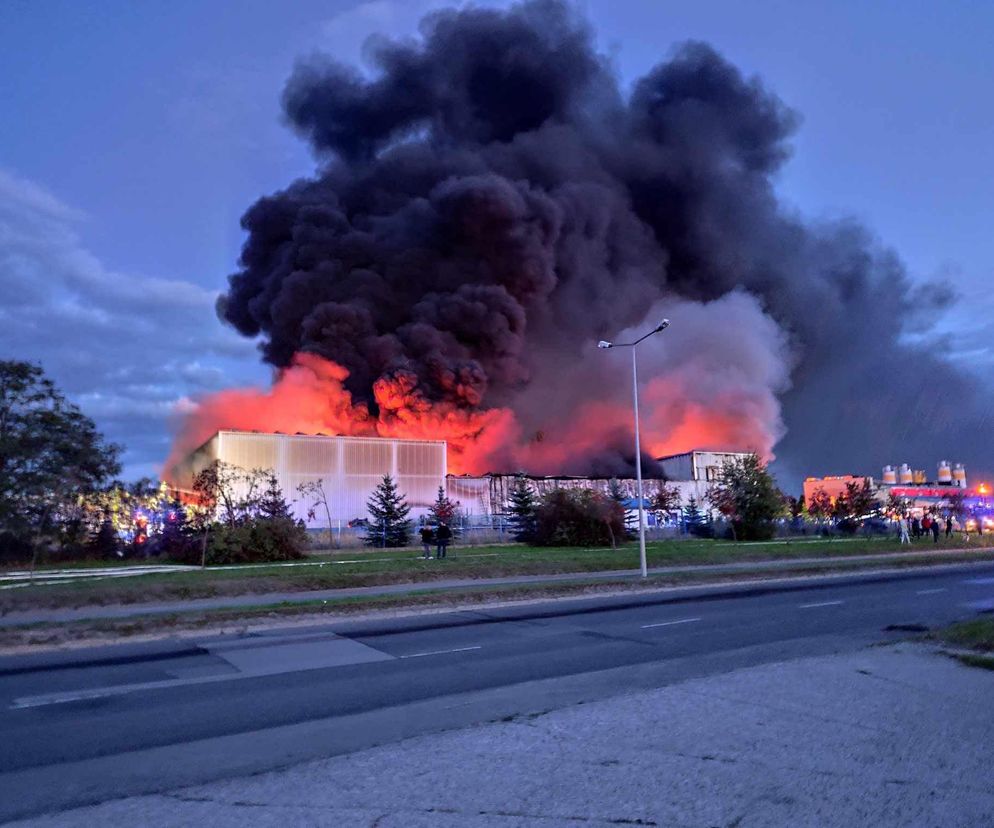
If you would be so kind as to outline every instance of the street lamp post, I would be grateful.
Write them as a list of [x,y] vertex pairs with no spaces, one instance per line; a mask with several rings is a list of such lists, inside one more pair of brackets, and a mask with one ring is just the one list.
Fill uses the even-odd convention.
[[634,426],[635,438],[635,454],[638,508],[640,561],[641,578],[647,578],[647,561],[646,552],[642,473],[641,466],[640,433],[638,402],[638,390],[636,346],[649,337],[656,333],[660,332],[669,326],[669,319],[663,319],[654,329],[631,343],[615,343],[603,340],[598,343],[598,348],[607,349],[618,347],[628,347],[632,349],[633,391]]

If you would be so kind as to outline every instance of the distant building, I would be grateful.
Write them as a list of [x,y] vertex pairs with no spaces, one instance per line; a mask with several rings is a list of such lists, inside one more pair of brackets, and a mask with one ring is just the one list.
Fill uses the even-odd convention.
[[853,483],[860,487],[868,480],[879,503],[885,504],[891,496],[902,499],[915,512],[948,506],[950,496],[961,495],[977,502],[984,501],[989,494],[984,483],[974,489],[967,488],[966,470],[962,463],[951,464],[947,461],[940,461],[937,466],[936,481],[930,481],[926,472],[920,469],[913,469],[908,463],[883,466],[881,480],[877,484],[873,478],[855,475],[846,475],[806,478],[803,485],[805,499],[809,504],[813,495],[821,489],[829,495],[833,502],[846,491],[848,484]]
[[712,483],[719,478],[724,465],[742,460],[750,456],[749,452],[697,450],[658,458],[667,481],[690,481]]
[[820,491],[824,491],[834,503],[841,495],[845,494],[849,485],[854,484],[861,489],[866,481],[870,486],[874,486],[873,478],[850,475],[839,475],[841,476],[809,477],[804,480],[803,491],[806,503],[810,504],[815,494]]
[[[748,452],[694,450],[681,454],[658,458],[664,477],[643,477],[643,496],[647,506],[662,485],[679,491],[681,507],[693,496],[704,512],[708,511],[706,500],[707,491],[720,474],[723,464],[749,457]],[[460,512],[472,518],[488,520],[507,514],[510,489],[519,475],[507,473],[491,473],[484,475],[449,476],[447,480],[447,496],[460,504]],[[582,488],[607,493],[612,481],[616,480],[628,500],[628,510],[638,511],[637,482],[634,478],[523,475],[538,497],[555,488],[573,489]]]

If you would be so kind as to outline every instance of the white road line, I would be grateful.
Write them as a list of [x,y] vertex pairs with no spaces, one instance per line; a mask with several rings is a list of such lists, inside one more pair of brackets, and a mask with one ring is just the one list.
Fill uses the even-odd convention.
[[915,594],[920,595],[927,595],[941,593],[948,591],[946,588],[935,588],[933,589],[920,590]]
[[641,629],[646,629],[660,627],[683,624],[701,621],[701,618],[687,618],[685,619],[681,619],[650,624],[642,625]]
[[468,647],[458,648],[453,649],[436,651],[432,651],[403,655],[399,656],[400,659],[404,659],[422,657],[443,654],[463,652],[483,649],[482,646],[472,646]]
[[837,601],[832,601],[813,603],[799,605],[799,608],[805,609],[812,608],[817,608],[840,605],[845,602],[841,600],[835,600]]

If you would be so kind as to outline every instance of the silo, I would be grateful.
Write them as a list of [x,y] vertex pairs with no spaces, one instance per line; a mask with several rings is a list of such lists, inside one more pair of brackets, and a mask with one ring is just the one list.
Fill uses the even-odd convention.
[[953,484],[957,487],[962,488],[966,488],[967,484],[966,474],[964,465],[961,463],[957,463],[954,467],[952,473]]
[[952,483],[952,471],[948,461],[943,460],[939,462],[938,466],[937,481],[939,484],[948,485]]
[[885,485],[897,485],[897,473],[894,467],[890,465],[886,465],[883,469],[882,483]]
[[899,480],[902,485],[911,485],[913,482],[913,473],[908,463],[905,463],[900,466],[898,474],[899,474]]
[[927,481],[927,476],[924,470],[913,470],[913,483],[916,485],[924,485]]

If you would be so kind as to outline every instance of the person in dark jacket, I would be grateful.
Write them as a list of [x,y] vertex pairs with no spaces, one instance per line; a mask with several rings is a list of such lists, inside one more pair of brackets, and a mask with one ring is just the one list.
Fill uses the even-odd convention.
[[421,542],[422,542],[424,553],[424,559],[430,559],[431,546],[435,539],[433,531],[430,526],[424,526],[420,531]]
[[938,516],[934,516],[931,521],[931,529],[933,537],[934,543],[938,543],[940,531],[940,526]]
[[920,519],[915,516],[912,520],[911,530],[912,528],[912,535],[916,540],[921,538],[922,532],[922,525]]
[[953,529],[953,519],[951,515],[946,517],[945,524],[945,537],[948,538],[952,535]]
[[435,533],[437,546],[436,557],[440,559],[446,557],[447,547],[452,537],[451,529],[445,523],[441,523]]

